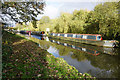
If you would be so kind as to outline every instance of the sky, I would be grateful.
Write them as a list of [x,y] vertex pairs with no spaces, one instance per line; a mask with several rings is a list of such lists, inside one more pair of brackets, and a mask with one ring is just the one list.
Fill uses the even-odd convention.
[[108,2],[114,1],[116,0],[45,0],[46,5],[44,9],[44,14],[43,15],[39,15],[38,18],[38,19],[42,17],[43,16],[48,16],[52,19],[59,17],[61,12],[65,12],[72,13],[75,9],[78,10],[84,9],[85,10],[86,9],[90,11],[93,10],[96,5],[103,2],[110,1]]

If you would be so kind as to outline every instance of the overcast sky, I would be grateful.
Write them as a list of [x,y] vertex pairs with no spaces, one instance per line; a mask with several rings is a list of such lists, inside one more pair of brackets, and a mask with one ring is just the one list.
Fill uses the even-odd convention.
[[[78,10],[82,9],[93,10],[96,5],[100,3],[105,2],[105,0],[45,0],[46,4],[44,11],[44,14],[39,16],[38,18],[41,18],[43,16],[48,16],[52,19],[56,18],[56,17],[60,16],[60,15],[61,12],[65,12],[72,13],[75,9]],[[109,1],[115,1],[113,0],[106,0]]]

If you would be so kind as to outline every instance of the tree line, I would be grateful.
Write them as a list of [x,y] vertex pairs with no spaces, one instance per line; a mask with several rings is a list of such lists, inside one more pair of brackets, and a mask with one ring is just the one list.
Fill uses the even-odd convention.
[[[34,26],[34,27],[36,26],[37,27],[31,30],[39,31],[42,30],[46,31],[46,28],[50,28],[50,32],[63,33],[71,33],[88,34],[101,34],[103,37],[103,39],[115,39],[120,40],[120,17],[119,19],[120,15],[120,2],[104,2],[106,3],[102,3],[95,6],[94,10],[90,11],[86,10],[74,10],[72,14],[68,13],[61,13],[61,14],[58,18],[52,19],[51,19],[47,16],[43,16],[39,21],[33,22],[31,23],[34,23],[31,27]],[[30,28],[30,26],[28,27]]]

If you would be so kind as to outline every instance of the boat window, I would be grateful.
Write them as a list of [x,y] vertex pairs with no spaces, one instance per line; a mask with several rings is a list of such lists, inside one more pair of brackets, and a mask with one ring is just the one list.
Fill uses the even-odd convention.
[[53,36],[55,36],[55,33],[53,33]]
[[101,36],[97,36],[97,40],[101,40]]
[[59,35],[57,34],[56,32],[55,36]]
[[76,34],[73,34],[73,38],[76,38]]
[[59,35],[57,34],[56,32],[55,36]]
[[64,37],[67,37],[67,34],[65,34]]
[[81,38],[81,35],[77,35],[76,38]]
[[53,33],[50,33],[51,36]]
[[56,32],[55,36],[59,35],[57,34]]
[[55,33],[52,35],[55,36]]
[[96,36],[90,35],[89,36],[88,34],[87,39],[92,39],[96,40]]
[[53,33],[53,36],[57,36],[57,34],[55,33]]
[[59,35],[64,37],[64,34],[61,34]]
[[60,34],[56,35],[59,36],[60,36]]
[[83,35],[82,39],[83,37],[83,39],[87,39],[87,35]]
[[68,34],[67,37],[73,37],[73,34]]
[[76,38],[82,38],[83,35],[76,35]]

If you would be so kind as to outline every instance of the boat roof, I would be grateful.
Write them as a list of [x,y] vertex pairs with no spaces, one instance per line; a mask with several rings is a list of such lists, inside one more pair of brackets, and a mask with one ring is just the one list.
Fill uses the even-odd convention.
[[[77,34],[78,35],[100,35],[101,37],[101,34]],[[55,33],[58,34],[75,34],[77,33]],[[53,31],[52,33],[54,33]]]

